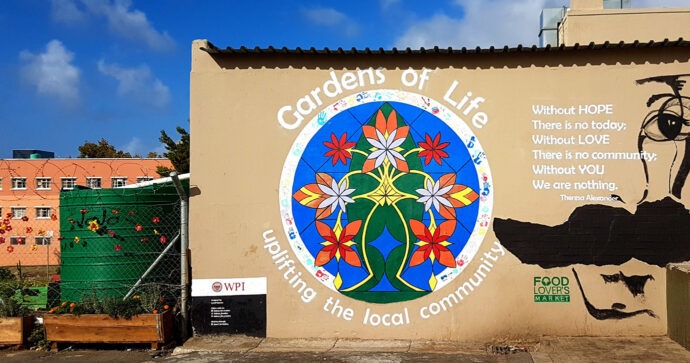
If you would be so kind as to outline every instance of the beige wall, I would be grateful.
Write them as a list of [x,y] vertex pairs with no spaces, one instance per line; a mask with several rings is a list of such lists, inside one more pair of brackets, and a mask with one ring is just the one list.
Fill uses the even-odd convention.
[[568,46],[576,44],[585,45],[591,43],[600,44],[607,41],[611,43],[625,42],[630,43],[637,41],[644,43],[651,41],[675,40],[679,38],[690,39],[690,29],[687,25],[690,21],[690,8],[648,9],[592,9],[588,7],[579,7],[575,9],[574,5],[567,13],[560,26],[559,42]]
[[[532,338],[542,335],[661,335],[666,333],[665,269],[636,259],[619,263],[598,263],[587,260],[601,245],[575,252],[583,262],[566,263],[556,267],[541,267],[535,263],[524,263],[497,236],[493,228],[498,218],[551,226],[563,224],[577,207],[598,204],[634,213],[646,185],[640,160],[537,160],[533,149],[555,153],[580,152],[636,152],[641,123],[650,110],[645,104],[652,93],[669,93],[669,86],[656,82],[636,86],[635,80],[654,76],[690,73],[688,48],[679,47],[451,55],[438,54],[418,55],[210,54],[200,49],[207,43],[195,40],[192,51],[191,94],[191,128],[196,140],[191,151],[192,183],[199,191],[190,201],[190,244],[194,279],[267,277],[268,337],[330,337],[451,339],[475,341],[508,338]],[[285,229],[280,202],[281,178],[305,131],[316,127],[319,111],[332,112],[338,101],[344,98],[343,108],[364,92],[371,96],[385,89],[418,94],[431,103],[460,117],[482,145],[491,172],[492,221],[473,259],[450,283],[425,297],[389,304],[364,302],[341,294],[311,276],[317,269],[299,262],[298,252]],[[292,130],[281,126],[276,115],[283,106],[297,107],[298,101],[326,83],[334,72],[336,77],[372,68],[380,69],[386,80],[378,84],[362,84],[333,97],[323,97],[323,104],[306,113],[304,121]],[[654,146],[647,142],[644,150],[658,153],[662,161],[650,163],[649,202],[669,196],[666,176],[675,147],[669,143]],[[570,303],[534,303],[535,277],[568,277]],[[269,243],[295,260],[295,272],[316,295],[307,303],[274,261]],[[656,317],[644,312],[631,317],[599,320],[588,311],[572,271],[576,269],[590,303],[599,310],[612,310],[612,303],[619,311],[653,311]],[[623,130],[536,130],[533,119],[560,125],[612,121],[619,122]],[[565,168],[593,164],[605,169],[604,175],[535,175],[533,166],[542,164]],[[565,108],[605,104],[609,113],[566,115],[535,115],[533,108],[544,105]],[[604,189],[562,190],[535,188],[535,181],[572,183],[587,181],[615,183],[615,192]],[[654,277],[643,286],[644,294],[635,296],[621,283],[604,282],[601,275],[619,274]],[[584,138],[597,136],[597,145],[535,145],[534,135]],[[449,306],[450,296],[473,277],[479,268],[484,275],[476,288]],[[452,105],[468,92],[486,99],[466,115]],[[376,326],[364,321],[366,313],[392,318],[410,316],[398,326]],[[606,197],[616,193],[623,201],[565,201],[561,195]],[[423,84],[405,84],[400,80],[409,68],[429,77]],[[328,299],[352,311],[351,321],[327,308]],[[472,117],[482,111],[489,120],[482,128],[472,124]],[[480,269],[487,253],[496,257],[489,268]],[[684,193],[680,202],[688,206],[690,193]],[[635,254],[640,245],[619,252]],[[540,261],[551,261],[546,250]],[[563,245],[563,250],[572,251],[572,246]]]

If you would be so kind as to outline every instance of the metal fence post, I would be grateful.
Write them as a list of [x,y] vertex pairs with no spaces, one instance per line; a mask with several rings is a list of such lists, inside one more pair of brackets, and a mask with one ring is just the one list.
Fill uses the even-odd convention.
[[188,337],[189,326],[188,305],[188,289],[189,285],[188,266],[188,248],[189,244],[188,235],[188,196],[182,186],[177,173],[173,171],[170,175],[180,198],[180,206],[181,208],[180,223],[181,275],[181,300],[182,328],[182,338],[185,339]]

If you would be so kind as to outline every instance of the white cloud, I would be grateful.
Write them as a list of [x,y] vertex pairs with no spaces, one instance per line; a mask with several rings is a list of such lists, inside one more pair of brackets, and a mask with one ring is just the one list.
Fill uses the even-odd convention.
[[137,155],[145,157],[148,152],[144,151],[144,147],[140,139],[134,136],[127,144],[119,148],[118,149],[131,154],[132,156]]
[[633,8],[660,8],[667,7],[665,8],[680,7],[690,7],[690,0],[633,0],[631,4]]
[[397,4],[400,3],[400,0],[379,0],[381,8],[385,10],[392,6]]
[[[478,46],[485,48],[490,46],[503,47],[504,45],[513,46],[520,44],[530,46],[539,43],[538,35],[541,10],[545,8],[558,8],[570,3],[566,0],[454,0],[455,4],[462,9],[457,17],[451,14],[437,13],[430,18],[422,19],[410,25],[403,35],[396,39],[394,46],[401,48],[409,47],[414,49],[421,47],[429,48],[434,46],[445,47],[451,46],[455,48],[464,47],[472,48]],[[690,7],[690,0],[633,0],[631,4],[633,8],[652,7]]]
[[142,43],[155,50],[162,51],[168,50],[174,47],[174,41],[168,33],[156,30],[150,22],[144,12],[131,8],[131,0],[82,0],[78,2],[74,0],[52,0],[52,16],[55,21],[66,23],[72,23],[84,19],[87,14],[105,18],[110,31],[117,35],[127,39]]
[[80,10],[74,0],[51,0],[51,12],[53,20],[57,22],[70,24],[74,23],[78,23],[84,21],[87,15],[84,11]]
[[65,48],[59,40],[52,40],[46,46],[45,52],[38,54],[34,54],[24,50],[20,54],[20,59],[26,63],[21,70],[22,79],[29,84],[36,87],[37,92],[44,95],[53,96],[61,100],[67,105],[73,106],[79,102],[80,70],[71,63],[74,58],[74,54]]
[[345,14],[333,8],[314,8],[312,9],[302,9],[303,16],[314,24],[329,27],[336,29],[342,29],[346,35],[350,37],[354,36],[359,32],[359,28],[356,23]]
[[400,48],[409,47],[413,48],[438,46],[443,47],[451,46],[455,48],[463,47],[515,46],[519,44],[528,45],[538,44],[539,23],[541,10],[545,8],[562,6],[563,1],[553,0],[455,0],[455,4],[462,8],[461,16],[455,17],[438,13],[430,18],[421,20],[411,25],[404,34],[395,40],[395,46]]
[[109,64],[102,60],[98,61],[98,68],[101,73],[112,77],[119,82],[118,89],[118,95],[131,98],[151,105],[157,108],[164,108],[170,103],[170,93],[169,88],[153,75],[148,67],[144,65],[134,68],[128,68],[122,67],[116,64]]

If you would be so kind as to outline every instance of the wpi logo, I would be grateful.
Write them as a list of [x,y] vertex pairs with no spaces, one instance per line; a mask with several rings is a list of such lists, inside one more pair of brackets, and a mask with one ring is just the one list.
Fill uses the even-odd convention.
[[217,282],[213,282],[212,286],[212,290],[217,293],[218,291],[219,293],[222,289],[222,284],[220,282],[216,281]]

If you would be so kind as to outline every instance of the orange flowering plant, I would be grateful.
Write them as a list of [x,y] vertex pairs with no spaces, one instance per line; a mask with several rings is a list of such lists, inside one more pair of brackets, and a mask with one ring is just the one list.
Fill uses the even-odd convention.
[[86,314],[107,314],[114,318],[122,318],[129,319],[133,316],[141,314],[161,314],[169,310],[174,312],[177,310],[174,297],[167,294],[157,294],[144,293],[123,299],[122,297],[110,296],[85,295],[80,302],[72,302],[64,301],[48,310],[49,314],[73,314],[77,315]]

